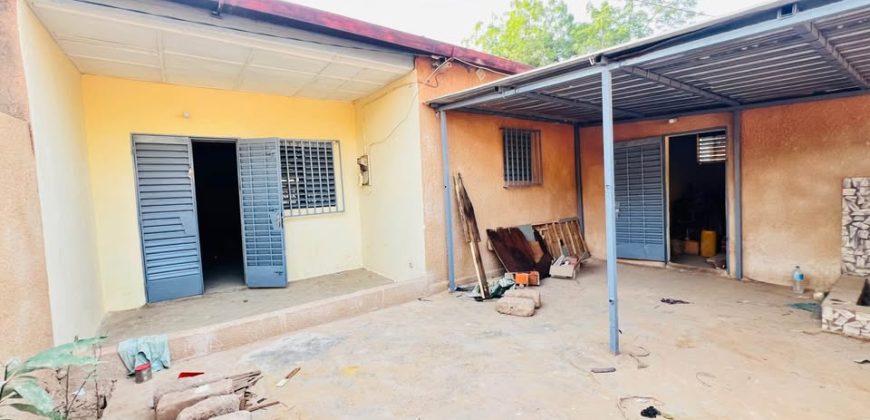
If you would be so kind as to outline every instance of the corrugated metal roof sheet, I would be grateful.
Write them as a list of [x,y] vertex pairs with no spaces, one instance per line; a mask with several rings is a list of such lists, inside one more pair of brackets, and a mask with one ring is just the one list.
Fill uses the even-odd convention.
[[[640,41],[513,76],[430,101],[430,106],[469,111],[501,114],[584,124],[600,121],[601,88],[599,71],[605,67],[613,71],[614,118],[622,120],[671,115],[702,110],[713,111],[786,99],[819,96],[838,92],[867,91],[870,75],[870,0],[816,1],[776,2],[674,33]],[[778,15],[782,7],[797,3],[799,12],[782,18]]]

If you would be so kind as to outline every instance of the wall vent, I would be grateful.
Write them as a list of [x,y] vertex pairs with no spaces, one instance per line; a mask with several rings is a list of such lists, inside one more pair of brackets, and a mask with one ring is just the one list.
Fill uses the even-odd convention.
[[723,133],[707,133],[699,135],[697,142],[697,159],[699,164],[723,162],[727,160],[727,136]]

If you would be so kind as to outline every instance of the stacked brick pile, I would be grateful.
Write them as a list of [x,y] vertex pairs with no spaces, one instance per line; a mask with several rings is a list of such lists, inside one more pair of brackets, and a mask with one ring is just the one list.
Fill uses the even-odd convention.
[[156,420],[250,420],[252,411],[266,406],[249,406],[247,402],[251,394],[250,389],[262,376],[258,370],[238,375],[227,377],[208,375],[203,375],[176,381],[157,389],[153,398],[153,403]]
[[864,276],[870,275],[870,177],[853,177],[844,179],[843,184],[842,235],[841,263],[842,273],[847,275]]

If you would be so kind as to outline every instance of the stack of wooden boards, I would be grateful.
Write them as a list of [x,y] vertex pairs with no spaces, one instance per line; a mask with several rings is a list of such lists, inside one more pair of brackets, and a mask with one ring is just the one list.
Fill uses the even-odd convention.
[[[574,217],[551,222],[513,227],[490,229],[486,231],[490,246],[507,273],[519,274],[516,278],[530,280],[526,285],[538,285],[531,280],[553,276],[573,278],[582,261],[590,256],[588,248],[582,235],[578,218]],[[476,277],[482,300],[491,298],[488,283],[480,254],[479,243],[481,239],[474,209],[460,174],[454,176],[454,188],[465,240],[469,245],[474,263]]]
[[591,256],[580,230],[578,218],[567,218],[556,221],[524,226],[501,228],[487,230],[489,243],[506,272],[528,272],[537,271],[543,277],[552,277],[573,278],[582,261]]

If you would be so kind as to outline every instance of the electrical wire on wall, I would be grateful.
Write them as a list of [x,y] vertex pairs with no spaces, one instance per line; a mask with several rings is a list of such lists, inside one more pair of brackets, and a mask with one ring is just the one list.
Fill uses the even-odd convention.
[[[437,76],[441,69],[450,68],[452,61],[460,62],[470,67],[502,75],[508,75],[503,73],[477,65],[455,57],[449,57],[439,64],[421,81],[410,82],[397,85],[365,103],[362,107],[362,125],[366,126],[365,108],[375,103],[401,88],[419,85],[424,85],[433,88],[439,87]],[[419,91],[418,89],[411,98],[402,118],[392,127],[386,135],[378,140],[365,145],[363,155],[368,157],[367,168],[371,180],[371,150],[376,146],[384,144],[391,140],[402,125],[408,120],[414,107],[418,104]],[[363,134],[362,142],[366,142],[365,134]],[[434,78],[435,84],[429,83]],[[366,185],[371,186],[370,182]]]

